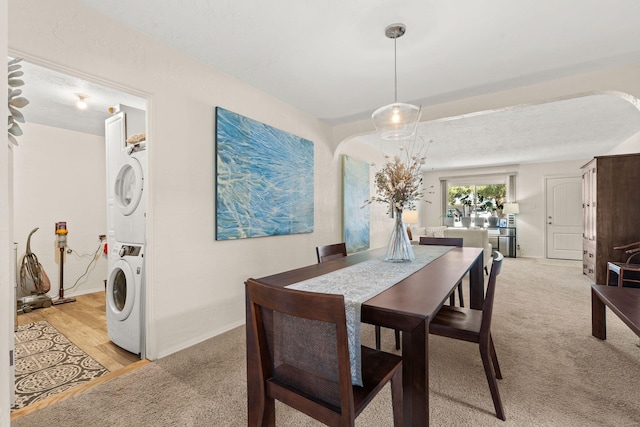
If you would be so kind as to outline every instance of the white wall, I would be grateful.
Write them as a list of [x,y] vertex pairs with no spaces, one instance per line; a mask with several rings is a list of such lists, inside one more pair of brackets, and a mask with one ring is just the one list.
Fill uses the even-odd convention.
[[[553,176],[582,176],[581,167],[591,159],[584,159],[575,161],[520,165],[517,180],[517,199],[520,204],[521,214],[517,215],[516,221],[518,237],[517,239],[520,246],[518,256],[537,257],[545,257],[546,251],[546,211],[545,178]],[[601,155],[640,153],[640,133],[638,133],[609,152]]]
[[[339,143],[357,133],[373,129],[369,120],[332,128],[261,92],[157,43],[96,13],[76,0],[10,0],[9,47],[32,62],[59,68],[119,89],[131,88],[149,97],[149,191],[147,267],[148,295],[148,358],[157,358],[244,323],[244,280],[290,269],[315,262],[314,246],[341,240],[340,158],[333,153]],[[315,233],[221,242],[214,241],[213,114],[215,106],[220,106],[315,142]],[[535,85],[423,107],[423,119],[427,120],[526,103],[542,102],[591,91],[621,90],[640,98],[639,65],[560,79]],[[386,245],[390,221],[372,212],[372,246]],[[523,244],[526,234],[520,238],[524,253],[532,257],[540,249],[533,243]],[[543,185],[525,169],[519,169],[521,176],[531,176],[531,189]]]
[[[259,91],[117,24],[75,0],[61,0],[46,2],[29,0],[10,2],[9,48],[32,62],[61,69],[118,89],[132,88],[149,98],[148,150],[149,162],[147,234],[147,356],[153,360],[220,333],[244,322],[244,281],[249,277],[258,277],[314,263],[316,245],[341,239],[340,218],[340,198],[336,197],[340,174],[336,167],[330,142],[331,130],[327,125]],[[214,106],[219,106],[313,141],[315,148],[315,233],[218,242],[214,240]]]
[[[516,199],[520,205],[520,213],[516,219],[517,232],[518,256],[535,257],[545,257],[546,252],[545,225],[546,211],[545,178],[556,176],[582,176],[581,167],[591,159],[584,159],[580,160],[548,163],[527,164],[499,167],[437,171],[425,173],[425,185],[432,185],[434,192],[430,198],[433,203],[420,211],[420,221],[422,225],[428,226],[441,224],[442,207],[439,181],[441,177],[462,176],[517,172]],[[640,153],[640,132],[609,152],[601,155]]]
[[[10,372],[7,355],[13,346],[13,328],[15,304],[13,300],[13,285],[10,278],[11,265],[10,256],[13,246],[11,187],[10,151],[7,144],[9,140],[3,135],[0,139],[0,362],[0,412],[0,426],[10,426],[10,390],[14,389],[14,384],[9,380]],[[8,37],[7,0],[0,0],[0,55],[3,64],[2,69],[6,69],[7,47]],[[7,93],[2,90],[0,94],[0,117],[8,116],[7,103]],[[0,87],[4,88],[7,84],[7,75],[3,71],[0,75]]]
[[570,176],[581,177],[582,173],[580,168],[590,159],[550,163],[528,164],[520,165],[517,178],[516,199],[520,205],[520,214],[516,216],[517,238],[517,244],[521,246],[517,256],[544,258],[546,253],[546,227],[545,223],[546,211],[545,178],[555,176]]
[[433,203],[420,211],[421,224],[428,226],[441,224],[441,216],[442,212],[441,199],[440,178],[445,177],[490,174],[497,174],[511,172],[517,172],[516,185],[516,199],[520,205],[520,214],[516,217],[517,235],[517,242],[520,246],[517,256],[540,257],[545,257],[545,178],[553,176],[581,176],[580,167],[590,159],[583,160],[533,164],[525,164],[501,167],[434,171],[425,174],[425,185],[432,185],[434,193],[430,197]]
[[[336,166],[339,173],[342,173],[341,155],[349,155],[359,160],[368,162],[371,166],[369,177],[371,194],[375,193],[374,175],[383,165],[385,160],[382,154],[379,150],[371,150],[370,146],[354,139],[344,141],[337,147],[335,157],[337,160]],[[385,246],[388,244],[394,224],[394,220],[387,214],[388,204],[376,203],[370,204],[370,248],[376,248]],[[335,194],[342,195],[342,188],[338,187]]]
[[[50,296],[55,297],[59,294],[59,269],[60,255],[54,231],[56,222],[66,221],[69,232],[67,239],[68,248],[74,252],[65,255],[64,270],[65,297],[104,290],[104,281],[107,277],[106,257],[103,253],[98,236],[106,233],[106,182],[104,137],[30,123],[21,126],[25,134],[20,137],[19,146],[14,148],[14,237],[19,244],[18,256],[25,254],[27,237],[33,228],[40,227],[31,237],[31,250],[37,257],[51,281]],[[93,260],[95,261],[87,274],[81,278]],[[77,287],[70,289],[77,282]]]
[[609,155],[625,154],[636,153],[640,153],[640,131],[631,137],[627,140],[616,147],[606,154]]
[[[124,90],[129,88],[149,97],[149,193],[147,266],[148,298],[147,355],[153,360],[240,324],[244,321],[244,280],[251,276],[259,277],[315,262],[314,246],[341,240],[340,158],[333,153],[340,142],[358,133],[373,130],[369,120],[332,128],[263,93],[155,42],[94,12],[77,0],[9,0],[9,48],[31,61]],[[310,234],[220,242],[214,241],[213,113],[217,105],[311,140],[315,143],[315,232]],[[462,99],[443,104],[423,106],[423,120],[429,120],[521,104],[541,102],[594,91],[620,90],[640,98],[640,64],[560,79],[520,88]],[[541,174],[575,169],[576,165],[565,165],[540,172],[539,166],[519,167],[519,175],[532,181],[519,187],[528,204],[538,203],[542,186]],[[372,207],[372,247],[386,245],[391,222],[384,216],[384,206]],[[12,210],[0,202],[0,255],[8,251],[13,240],[11,221]],[[4,146],[0,152],[0,197],[5,201],[10,187]],[[520,237],[521,248],[528,257],[543,252],[525,227]],[[0,0],[0,43],[5,58],[5,12],[7,0]],[[10,302],[5,268],[0,268],[0,301]],[[8,419],[8,406],[2,389],[2,421]],[[1,335],[0,350],[4,355],[8,337]],[[367,154],[357,152],[355,146],[353,156],[369,161]],[[3,315],[0,330],[6,330],[7,319]],[[5,365],[1,365],[0,377],[5,378]],[[517,222],[530,223],[522,214]],[[6,257],[0,256],[0,261],[6,266]]]

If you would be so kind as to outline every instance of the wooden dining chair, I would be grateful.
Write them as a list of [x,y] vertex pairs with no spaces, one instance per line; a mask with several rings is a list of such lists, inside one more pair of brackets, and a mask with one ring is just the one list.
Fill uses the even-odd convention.
[[[463,238],[443,237],[429,237],[421,236],[419,242],[420,245],[433,245],[448,246],[463,247]],[[461,280],[457,285],[458,295],[460,307],[464,307],[463,291],[462,284]],[[455,305],[455,292],[452,292],[450,296],[450,305]]]
[[494,250],[494,257],[486,291],[484,303],[481,310],[450,306],[443,306],[436,316],[430,321],[429,333],[435,335],[466,341],[479,344],[479,349],[494,405],[497,417],[502,420],[506,420],[497,384],[497,379],[503,379],[500,369],[490,330],[496,283],[496,279],[500,272],[503,259],[503,254]]
[[[431,237],[421,236],[419,242],[420,245],[433,245],[450,246],[463,247],[463,238],[451,238]],[[375,345],[378,350],[381,348],[381,327],[376,325],[375,328]],[[457,285],[457,287],[459,296],[460,306],[464,308],[464,303],[462,291],[462,280]],[[400,332],[395,329],[395,346],[396,350],[400,350]],[[455,305],[455,291],[449,296],[450,305]]]
[[361,346],[362,386],[353,385],[352,381],[344,299],[342,295],[317,293],[270,286],[250,278],[246,283],[252,322],[250,327],[255,338],[260,363],[258,369],[265,399],[275,399],[329,426],[354,426],[355,419],[387,382],[391,381],[394,426],[402,426],[402,358],[396,355]]
[[321,246],[317,246],[316,251],[318,263],[322,263],[337,258],[347,256],[346,244],[344,242],[340,243]]

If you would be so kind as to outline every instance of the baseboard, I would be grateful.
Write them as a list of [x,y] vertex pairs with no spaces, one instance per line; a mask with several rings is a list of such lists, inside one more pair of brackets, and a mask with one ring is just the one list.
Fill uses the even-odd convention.
[[105,286],[104,284],[100,284],[98,285],[93,286],[90,288],[82,288],[78,290],[75,290],[71,291],[65,290],[65,297],[70,296],[75,296],[88,294],[98,292],[105,292],[106,290]]
[[183,343],[179,346],[171,347],[162,352],[158,354],[156,359],[150,359],[148,353],[146,357],[150,360],[154,360],[162,358],[200,343],[216,336],[220,335],[245,324],[244,320],[243,320],[229,324],[224,327],[212,332],[212,333],[203,335]]

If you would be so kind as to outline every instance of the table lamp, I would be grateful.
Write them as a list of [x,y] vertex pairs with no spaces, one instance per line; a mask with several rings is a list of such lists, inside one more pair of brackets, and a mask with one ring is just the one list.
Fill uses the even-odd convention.
[[519,203],[507,203],[503,205],[503,213],[507,215],[509,225],[515,225],[515,219],[514,215],[520,213],[519,207]]
[[407,226],[407,232],[410,240],[412,240],[411,230],[410,229],[409,225],[416,224],[418,223],[418,212],[415,210],[404,210],[402,214],[403,223]]

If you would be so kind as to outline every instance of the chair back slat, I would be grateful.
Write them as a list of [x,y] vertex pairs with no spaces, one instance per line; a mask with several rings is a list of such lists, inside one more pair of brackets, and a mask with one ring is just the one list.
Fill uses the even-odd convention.
[[327,262],[336,258],[345,257],[347,256],[346,244],[343,242],[339,243],[316,247],[317,259],[319,263]]
[[429,237],[421,236],[419,243],[421,245],[433,245],[448,246],[463,247],[463,238],[447,237]]

